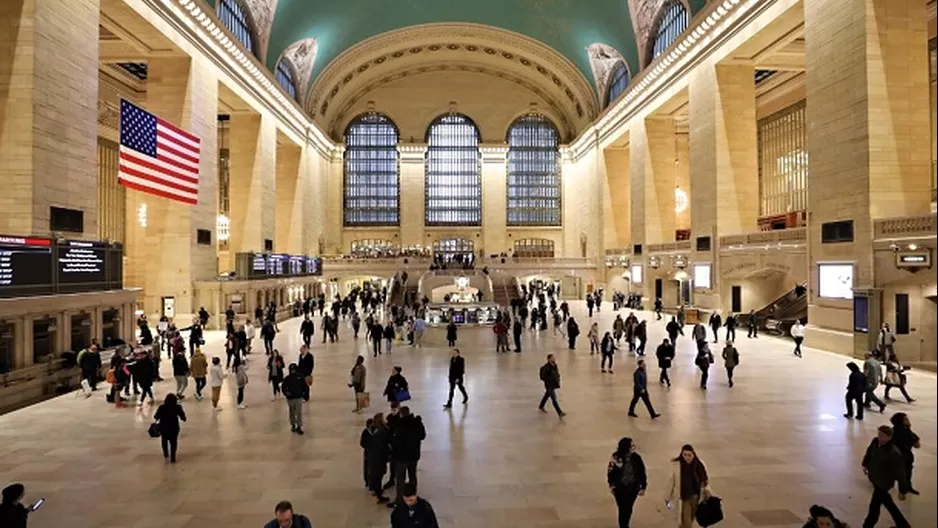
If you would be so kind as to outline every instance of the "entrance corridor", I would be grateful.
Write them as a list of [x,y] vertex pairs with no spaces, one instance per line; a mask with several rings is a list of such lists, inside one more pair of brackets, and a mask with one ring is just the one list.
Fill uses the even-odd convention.
[[[590,356],[584,303],[571,303],[582,332],[576,352],[567,351],[564,340],[550,331],[524,334],[524,353],[495,355],[491,328],[460,328],[458,344],[466,358],[469,404],[445,412],[448,356],[442,329],[428,329],[427,348],[415,350],[400,344],[392,355],[372,359],[363,336],[356,343],[343,323],[338,344],[322,344],[318,321],[313,350],[317,361],[311,402],[305,410],[306,436],[290,434],[285,402],[271,403],[262,345],[256,341],[250,363],[245,410],[236,410],[233,375],[225,382],[221,412],[213,413],[209,401],[184,400],[189,422],[183,424],[177,465],[163,464],[158,441],[146,436],[154,407],[116,409],[105,403],[103,389],[87,400],[70,394],[0,417],[0,472],[5,482],[24,482],[28,500],[46,497],[45,506],[31,517],[30,527],[109,528],[258,528],[271,519],[277,501],[288,499],[319,528],[388,527],[388,510],[375,504],[362,485],[359,437],[366,416],[351,413],[354,398],[345,383],[356,353],[366,354],[373,413],[388,410],[380,394],[393,365],[401,365],[414,397],[410,407],[423,417],[428,433],[419,467],[419,493],[433,504],[443,527],[506,528],[595,528],[615,526],[615,506],[605,482],[605,466],[620,436],[632,436],[649,470],[649,489],[637,502],[632,526],[644,528],[676,527],[666,516],[663,498],[670,460],[685,442],[693,444],[709,472],[714,493],[724,499],[725,527],[801,528],[811,504],[825,505],[855,528],[860,527],[871,491],[859,465],[865,448],[894,411],[907,412],[923,446],[916,454],[915,487],[922,493],[899,504],[915,528],[936,524],[936,377],[930,373],[910,372],[908,388],[916,404],[891,403],[884,414],[870,413],[864,422],[842,419],[847,359],[806,347],[803,360],[792,356],[790,342],[765,336],[752,341],[739,334],[740,361],[733,389],[728,388],[720,358],[711,370],[710,390],[699,390],[690,338],[679,339],[671,390],[658,386],[653,351],[666,333],[649,313],[650,397],[662,417],[653,422],[639,405],[639,418],[626,417],[635,359],[622,351],[617,354],[614,374],[600,374],[599,356]],[[563,421],[535,409],[542,392],[537,370],[547,353],[556,353],[562,377],[560,403],[568,415]],[[283,323],[275,345],[294,362],[300,342],[297,319]],[[224,357],[220,334],[212,332],[205,347],[206,355]],[[165,381],[153,387],[158,401],[175,386],[163,361]],[[614,316],[607,301],[597,318],[602,331],[610,330]],[[884,510],[879,526],[892,526]]]

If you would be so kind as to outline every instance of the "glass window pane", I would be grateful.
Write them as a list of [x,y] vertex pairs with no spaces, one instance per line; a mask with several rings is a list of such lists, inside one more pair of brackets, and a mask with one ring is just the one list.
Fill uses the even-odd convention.
[[609,86],[607,92],[606,104],[607,106],[613,103],[621,93],[625,91],[630,82],[630,78],[628,70],[622,62],[618,62],[611,73]]
[[689,17],[686,9],[683,3],[679,0],[671,0],[662,7],[662,8],[652,48],[651,58],[652,60],[664,51],[687,29]]
[[798,103],[759,121],[758,126],[759,179],[760,199],[760,217],[770,217],[806,210],[806,188],[809,171],[809,161],[806,146],[805,101]]
[[398,150],[399,134],[396,126],[385,115],[372,112],[357,117],[348,127],[345,137],[344,190],[344,226],[398,226],[400,222],[399,193],[400,188]]
[[253,38],[247,15],[240,3],[236,0],[220,0],[218,6],[218,15],[220,20],[238,41],[253,54],[255,51],[253,44]]
[[425,176],[425,225],[430,226],[481,226],[482,200],[481,166],[478,129],[468,117],[458,114],[448,114],[439,117],[429,126],[427,137],[428,145]]
[[544,115],[530,114],[515,121],[510,128],[508,134],[507,205],[507,226],[561,226],[561,177],[558,133],[552,123]]

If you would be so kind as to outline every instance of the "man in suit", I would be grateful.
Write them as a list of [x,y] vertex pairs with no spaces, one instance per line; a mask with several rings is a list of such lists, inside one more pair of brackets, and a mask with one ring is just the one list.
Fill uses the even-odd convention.
[[458,387],[463,396],[463,404],[466,404],[468,400],[468,394],[464,387],[465,363],[464,358],[461,356],[458,348],[454,348],[451,356],[448,376],[449,382],[449,393],[448,400],[444,407],[448,409],[452,407],[452,402],[454,394],[455,388]]

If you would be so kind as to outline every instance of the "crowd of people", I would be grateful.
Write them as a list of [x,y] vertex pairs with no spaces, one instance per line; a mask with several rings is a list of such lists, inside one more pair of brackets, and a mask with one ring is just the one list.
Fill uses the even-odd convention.
[[[193,324],[181,329],[165,318],[159,321],[155,337],[145,319],[138,320],[139,346],[118,348],[111,357],[107,377],[112,389],[107,398],[120,408],[135,400],[138,406],[154,403],[153,383],[160,380],[159,362],[164,351],[172,363],[175,390],[166,395],[154,413],[151,434],[160,437],[163,454],[169,463],[176,463],[181,423],[188,419],[183,407],[190,377],[194,380],[194,398],[201,401],[205,387],[210,387],[212,407],[218,412],[221,389],[228,377],[235,377],[238,409],[244,409],[244,389],[248,382],[247,365],[255,336],[263,341],[272,401],[285,400],[292,433],[303,435],[303,405],[309,401],[315,360],[310,349],[317,327],[312,318],[318,310],[323,344],[339,342],[339,321],[346,320],[355,340],[364,323],[364,338],[372,343],[373,357],[391,353],[394,347],[406,344],[417,350],[425,345],[427,299],[405,298],[402,304],[383,308],[387,291],[356,291],[327,305],[325,297],[306,299],[293,307],[293,313],[302,318],[299,328],[302,344],[296,362],[288,362],[274,345],[279,330],[275,305],[258,309],[253,320],[238,321],[233,309],[226,311],[225,366],[218,355],[209,359],[202,351],[209,314],[202,308]],[[432,505],[418,495],[418,468],[422,444],[429,434],[422,420],[408,405],[411,387],[400,366],[394,366],[382,392],[390,407],[367,418],[360,440],[363,485],[377,502],[392,508],[391,528],[440,526]],[[917,492],[912,485],[913,451],[921,445],[906,413],[895,413],[890,424],[879,427],[860,464],[874,488],[863,528],[874,527],[884,506],[898,528],[910,526],[888,492],[898,485],[900,501]],[[542,333],[552,326],[552,334],[563,338],[570,352],[576,353],[580,328],[567,303],[551,288],[525,287],[520,298],[498,313],[493,328],[495,353],[522,352],[525,329]],[[628,417],[637,417],[636,406],[641,400],[652,419],[659,417],[649,397],[647,365],[645,359],[649,323],[633,311],[624,318],[618,313],[607,331],[592,321],[587,332],[591,355],[601,355],[600,373],[613,374],[613,361],[620,347],[635,358]],[[720,500],[711,490],[707,469],[692,445],[684,445],[672,462],[672,470],[664,486],[667,509],[675,512],[680,528],[722,519]],[[881,413],[886,405],[874,392],[883,383],[888,401],[890,388],[898,388],[909,403],[914,401],[905,390],[905,369],[896,358],[892,332],[884,324],[878,349],[870,353],[861,367],[850,361],[845,417],[862,419],[864,410],[875,405]],[[607,466],[607,483],[616,503],[620,528],[630,526],[634,504],[649,488],[648,477],[635,440],[622,437]],[[737,315],[713,313],[707,321],[710,333],[701,321],[693,324],[689,333],[696,343],[695,366],[700,370],[699,388],[707,389],[710,366],[716,361],[710,344],[719,345],[721,328],[725,330],[721,353],[728,387],[734,387],[734,371],[741,361],[736,343]],[[681,308],[663,325],[668,336],[655,349],[660,385],[672,387],[668,372],[676,358],[675,345],[685,334],[686,315]],[[449,391],[444,408],[451,409],[457,389],[465,406],[470,398],[465,386],[466,360],[457,347],[458,327],[450,322],[444,332],[450,351],[448,374]],[[548,354],[537,375],[545,388],[537,408],[545,413],[548,400],[560,419],[567,415],[560,405],[561,372],[554,354]],[[364,356],[358,355],[346,380],[354,395],[354,413],[362,413],[371,407]],[[277,504],[269,528],[285,527],[312,528],[310,520],[285,501]],[[23,527],[30,508],[22,504],[24,488],[12,486],[4,490],[2,513],[22,520]],[[96,390],[98,346],[94,344],[76,359],[92,390]],[[847,527],[825,507],[812,506],[805,528]],[[592,292],[586,300],[588,318],[601,311],[603,291]],[[613,310],[641,305],[617,292],[613,294]],[[802,356],[803,333],[793,328],[794,355]],[[654,311],[660,320],[661,300],[655,300]],[[757,330],[750,327],[749,338],[758,338]],[[394,499],[384,495],[394,487]]]

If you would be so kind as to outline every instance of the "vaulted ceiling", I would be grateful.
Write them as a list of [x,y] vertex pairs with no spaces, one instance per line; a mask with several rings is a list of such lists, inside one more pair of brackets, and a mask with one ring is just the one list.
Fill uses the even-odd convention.
[[[613,48],[624,58],[633,74],[640,69],[640,57],[654,24],[654,19],[665,0],[355,0],[239,0],[250,12],[257,30],[258,50],[269,67],[273,68],[284,53],[295,52],[299,42],[305,42],[305,51],[312,50],[311,64],[296,66],[308,72],[300,90],[303,94],[326,67],[343,52],[363,41],[384,33],[420,24],[465,22],[486,25],[514,32],[541,42],[572,62],[584,77],[595,81],[588,48],[597,43]],[[696,13],[708,0],[681,0]],[[215,5],[218,0],[206,0]]]

